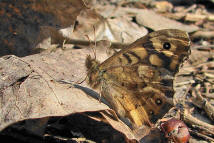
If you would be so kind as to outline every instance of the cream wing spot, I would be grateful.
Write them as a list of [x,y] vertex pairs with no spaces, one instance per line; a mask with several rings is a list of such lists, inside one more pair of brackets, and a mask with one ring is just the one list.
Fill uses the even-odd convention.
[[141,60],[145,59],[148,55],[148,54],[145,48],[144,48],[140,46],[136,47],[130,50],[137,55],[137,56],[141,58]]
[[150,54],[149,60],[151,64],[159,67],[162,66],[163,62],[157,55],[153,54],[151,56]]
[[171,70],[175,70],[178,64],[178,60],[174,59],[173,59],[170,64],[170,68]]
[[163,52],[165,56],[170,57],[172,57],[174,55],[173,52],[165,50],[163,51],[161,52]]

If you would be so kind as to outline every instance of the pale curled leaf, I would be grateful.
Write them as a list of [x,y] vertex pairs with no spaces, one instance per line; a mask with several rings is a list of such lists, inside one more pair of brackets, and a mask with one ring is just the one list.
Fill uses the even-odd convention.
[[149,32],[144,27],[140,27],[135,23],[134,23],[127,19],[119,17],[115,17],[114,19],[109,18],[105,18],[99,13],[98,13],[94,10],[85,10],[81,12],[81,13],[77,18],[78,23],[75,27],[74,32],[69,34],[70,35],[66,35],[67,38],[74,39],[85,40],[83,39],[89,40],[86,38],[86,34],[88,36],[90,40],[95,41],[103,40],[104,38],[113,42],[129,43],[133,42],[144,35],[145,35]]
[[[0,110],[1,114],[1,118],[0,131],[6,127],[11,124],[15,123],[22,120],[36,118],[41,118],[49,116],[63,116],[78,112],[95,111],[109,109],[106,105],[101,103],[93,98],[87,95],[82,91],[76,88],[71,88],[69,87],[54,81],[48,73],[44,71],[45,67],[40,68],[34,64],[30,63],[28,64],[26,59],[20,59],[14,56],[12,56],[5,59],[1,58],[1,69],[2,73],[6,73],[1,78],[3,84],[1,84],[1,98],[0,104],[1,108]],[[39,57],[31,56],[27,59],[32,58],[39,61]],[[44,60],[49,58],[48,57],[42,56],[40,57]],[[14,77],[15,80],[8,80]],[[10,74],[10,71],[16,71]],[[46,67],[46,71],[49,69]],[[15,76],[16,74],[21,76]]]

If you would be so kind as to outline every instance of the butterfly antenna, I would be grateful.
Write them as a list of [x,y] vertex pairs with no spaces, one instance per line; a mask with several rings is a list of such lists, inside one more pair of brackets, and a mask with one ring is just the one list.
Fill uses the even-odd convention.
[[94,55],[96,61],[96,49],[95,49],[97,44],[96,41],[96,29],[94,25],[93,26],[94,34],[94,38],[95,48],[93,48],[94,50]]
[[81,81],[77,81],[77,84],[82,84],[87,78],[87,74],[84,79]]
[[[96,52],[93,46],[92,47],[90,46],[92,49],[92,50],[94,54],[95,60],[96,58]],[[91,43],[93,43],[90,39],[88,35],[85,35],[89,41],[90,43],[91,46]]]
[[[101,104],[102,93],[100,92],[99,95],[99,101]],[[103,81],[100,88],[100,91],[104,91],[103,90],[104,86],[103,88]]]

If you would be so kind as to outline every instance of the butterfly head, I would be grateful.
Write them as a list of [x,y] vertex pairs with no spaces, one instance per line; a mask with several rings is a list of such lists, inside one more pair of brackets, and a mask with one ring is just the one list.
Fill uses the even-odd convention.
[[100,77],[101,77],[100,74],[99,66],[100,62],[99,62],[95,59],[90,57],[92,56],[88,55],[85,62],[85,65],[87,69],[88,80],[88,84],[93,88],[97,88],[100,84],[100,80],[101,82]]

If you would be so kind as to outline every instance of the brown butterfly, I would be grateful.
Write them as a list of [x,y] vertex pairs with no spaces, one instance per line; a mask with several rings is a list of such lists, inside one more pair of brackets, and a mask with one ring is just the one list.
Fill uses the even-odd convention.
[[188,34],[184,31],[173,29],[167,29],[154,32],[151,33],[135,41],[135,42],[124,48],[100,64],[96,59],[92,59],[89,55],[86,60],[87,73],[88,77],[88,83],[92,88],[96,89],[96,88],[100,89],[101,95],[105,98],[120,117],[128,119],[134,127],[139,127],[143,125],[150,125],[162,117],[173,105],[172,99],[174,94],[173,83],[175,75],[178,71],[185,59],[187,59],[190,53],[190,40]]

